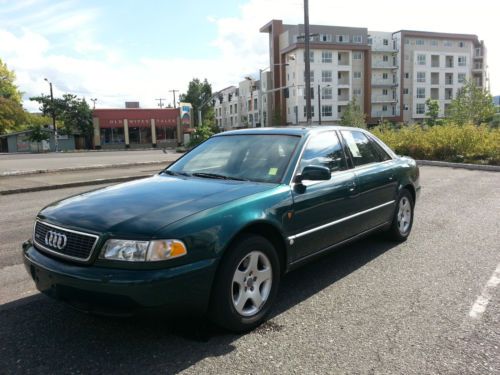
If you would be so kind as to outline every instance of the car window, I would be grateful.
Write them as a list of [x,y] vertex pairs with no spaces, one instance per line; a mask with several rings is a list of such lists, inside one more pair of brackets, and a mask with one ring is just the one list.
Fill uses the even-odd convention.
[[203,173],[208,178],[207,174],[216,174],[222,177],[263,182],[279,182],[284,174],[290,159],[300,138],[295,136],[281,135],[246,135],[233,135],[213,137],[194,149],[167,169],[170,171],[187,174],[198,174]]
[[379,155],[381,159],[381,161],[386,161],[392,159],[390,155],[380,146],[378,142],[370,138],[370,142],[373,146]]
[[352,131],[344,130],[340,132],[348,146],[350,152],[353,159],[354,166],[358,166],[381,161],[381,156],[377,152],[372,142],[366,135],[359,131]]
[[304,151],[299,167],[299,171],[302,171],[305,166],[313,165],[316,166],[321,166],[329,168],[331,172],[339,171],[347,169],[347,166],[344,153],[338,138],[335,132],[332,131],[314,135],[308,143]]

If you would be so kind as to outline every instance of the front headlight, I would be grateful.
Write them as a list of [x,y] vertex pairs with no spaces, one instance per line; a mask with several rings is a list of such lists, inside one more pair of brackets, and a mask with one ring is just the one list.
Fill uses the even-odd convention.
[[164,240],[142,241],[110,239],[105,244],[100,254],[100,258],[109,260],[130,261],[134,262],[155,261],[161,261],[176,258],[187,254],[187,249],[183,242],[178,240]]

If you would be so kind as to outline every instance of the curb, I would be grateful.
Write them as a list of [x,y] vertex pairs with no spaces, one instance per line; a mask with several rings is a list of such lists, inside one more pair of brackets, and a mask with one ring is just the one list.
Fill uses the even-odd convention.
[[461,163],[456,163],[439,161],[425,160],[417,160],[417,165],[430,166],[445,167],[454,168],[458,168],[472,170],[476,170],[496,172],[500,172],[500,166],[490,165],[473,164]]
[[36,170],[20,171],[4,172],[0,173],[0,178],[5,177],[11,177],[27,175],[36,174],[49,173],[62,172],[86,170],[101,169],[110,168],[118,168],[140,166],[166,164],[166,166],[170,165],[174,161],[170,160],[165,160],[163,161],[142,162],[128,163],[105,164],[89,165],[91,166],[74,167],[68,167],[56,169],[40,169]]
[[111,183],[125,182],[148,177],[152,176],[152,174],[145,174],[147,175],[128,176],[118,177],[116,178],[100,179],[74,182],[61,184],[51,185],[38,186],[26,188],[19,188],[7,190],[0,191],[0,195],[8,195],[33,192],[60,189],[85,186],[96,185]]

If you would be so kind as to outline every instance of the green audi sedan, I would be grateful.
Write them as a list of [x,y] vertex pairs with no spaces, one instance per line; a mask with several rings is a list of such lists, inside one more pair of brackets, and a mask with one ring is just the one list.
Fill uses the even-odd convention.
[[374,231],[384,231],[395,241],[406,241],[412,228],[414,207],[420,190],[418,168],[414,159],[398,156],[377,138],[365,130],[346,127],[321,126],[244,129],[217,134],[187,153],[166,169],[151,177],[108,187],[78,195],[53,203],[40,211],[35,220],[32,238],[23,244],[24,265],[40,291],[84,311],[103,314],[132,314],[140,310],[165,308],[169,312],[184,312],[208,315],[216,324],[236,332],[248,331],[261,323],[272,308],[282,276],[305,262]]

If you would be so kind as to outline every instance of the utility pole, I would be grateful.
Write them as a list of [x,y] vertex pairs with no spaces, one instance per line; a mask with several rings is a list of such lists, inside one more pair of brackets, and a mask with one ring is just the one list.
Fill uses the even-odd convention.
[[56,117],[54,103],[53,91],[52,82],[48,81],[48,79],[44,78],[45,81],[49,83],[50,89],[51,104],[52,110],[52,123],[54,131],[54,138],[55,150],[57,153],[59,149],[58,144],[58,136],[56,122]]
[[306,113],[307,125],[311,125],[312,120],[311,111],[311,97],[310,74],[310,45],[309,21],[308,4],[308,0],[304,0],[304,26],[305,58],[305,76],[306,108]]
[[320,88],[320,84],[318,84],[318,94],[317,92],[318,98],[318,107],[319,125],[321,125],[321,101]]
[[179,91],[180,90],[170,90],[168,91],[173,93],[173,105],[175,109],[176,107],[176,98],[175,93]]
[[167,99],[163,98],[158,98],[154,100],[159,101],[159,102],[158,106],[160,107],[161,110],[163,107],[163,101]]
[[91,98],[91,100],[93,103],[93,108],[95,111],[96,101],[99,99],[95,98]]

